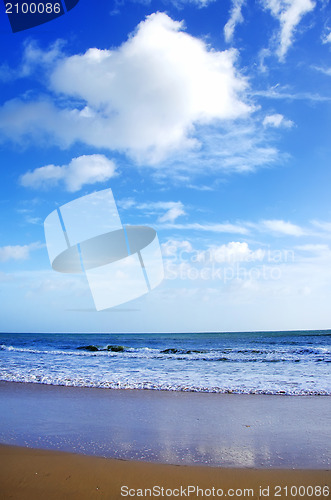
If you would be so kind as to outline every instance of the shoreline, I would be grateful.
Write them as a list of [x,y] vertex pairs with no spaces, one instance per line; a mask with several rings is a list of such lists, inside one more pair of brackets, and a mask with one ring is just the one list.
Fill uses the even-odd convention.
[[30,383],[0,382],[0,395],[2,411],[2,424],[0,430],[0,442],[5,444],[78,453],[85,455],[179,465],[203,465],[226,468],[289,469],[331,469],[330,439],[331,423],[328,417],[331,413],[331,397],[201,393],[143,390],[121,390],[42,385]]
[[[282,498],[287,497],[290,491],[294,493],[300,491],[300,498],[325,498],[331,489],[331,470],[254,469],[218,468],[214,467],[174,465],[130,461],[88,456],[57,451],[41,450],[4,445],[0,445],[0,499],[32,500],[57,499],[88,500],[96,498],[118,499],[122,498],[161,497],[174,498],[180,496],[195,498],[206,496],[218,497],[223,496],[230,496],[234,498],[247,497],[257,500],[267,496],[273,498],[276,493]],[[325,493],[319,495],[320,490]]]
[[12,384],[26,386],[34,386],[67,388],[71,388],[79,390],[115,391],[136,392],[176,393],[187,394],[203,394],[223,396],[234,396],[257,397],[270,397],[293,398],[331,398],[331,393],[326,394],[322,393],[315,394],[305,393],[291,394],[284,391],[280,391],[276,393],[260,392],[237,392],[229,390],[224,392],[221,392],[209,390],[194,390],[188,389],[186,390],[145,387],[121,387],[93,386],[56,384],[44,382],[24,381],[17,380],[13,381],[3,380],[0,379],[0,385],[4,384]]

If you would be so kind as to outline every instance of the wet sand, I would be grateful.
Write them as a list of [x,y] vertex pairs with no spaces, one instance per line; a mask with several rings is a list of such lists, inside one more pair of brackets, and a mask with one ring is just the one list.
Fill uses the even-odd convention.
[[2,382],[0,386],[0,443],[38,448],[44,448],[128,460],[142,460],[162,463],[243,468],[300,468],[331,469],[331,397],[232,395],[133,390],[92,389]]
[[208,497],[257,498],[327,498],[331,482],[331,421],[331,397],[315,397],[231,395],[75,388],[0,382],[0,465],[0,499],[45,499],[142,498]]

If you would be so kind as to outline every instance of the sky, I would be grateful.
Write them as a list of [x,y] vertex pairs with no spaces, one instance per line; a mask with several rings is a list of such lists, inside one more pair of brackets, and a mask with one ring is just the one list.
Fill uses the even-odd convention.
[[[0,332],[178,332],[331,329],[331,164],[331,10],[326,0],[97,0],[80,0],[77,6],[57,20],[13,34],[2,4],[0,12]],[[96,312],[85,275],[56,273],[50,266],[42,223],[53,210],[79,197],[111,187],[122,223],[155,228],[162,249],[165,280],[148,294],[120,306]]]

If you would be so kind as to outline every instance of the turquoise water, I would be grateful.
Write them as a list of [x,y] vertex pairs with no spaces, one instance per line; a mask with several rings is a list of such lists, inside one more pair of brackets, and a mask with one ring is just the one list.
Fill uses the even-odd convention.
[[222,333],[150,334],[0,334],[0,380],[72,386],[183,391],[254,394],[314,395],[331,395],[331,330],[323,331]]

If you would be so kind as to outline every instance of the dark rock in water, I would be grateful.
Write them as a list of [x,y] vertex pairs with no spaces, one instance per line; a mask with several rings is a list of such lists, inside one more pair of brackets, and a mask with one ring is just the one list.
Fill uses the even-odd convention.
[[159,352],[169,354],[184,354],[199,353],[203,353],[207,351],[193,350],[189,350],[172,348],[168,348]]
[[86,345],[88,346],[83,346],[76,348],[79,350],[95,351],[99,351],[98,347],[97,347],[93,345]]
[[118,352],[124,352],[124,346],[112,345],[108,345],[106,349],[107,351]]
[[125,351],[124,346],[114,345],[109,345],[105,348],[98,348],[97,346],[93,345],[88,345],[84,346],[81,346],[76,349],[89,351],[93,352],[98,351],[108,351],[117,352],[121,352]]

